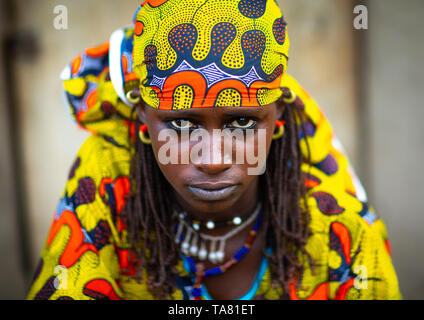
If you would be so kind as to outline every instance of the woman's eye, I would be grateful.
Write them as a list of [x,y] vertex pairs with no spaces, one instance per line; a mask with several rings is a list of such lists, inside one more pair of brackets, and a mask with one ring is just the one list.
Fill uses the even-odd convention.
[[177,119],[169,122],[171,126],[175,129],[180,130],[195,129],[196,127],[192,122],[187,120],[181,119]]
[[246,118],[239,118],[234,120],[230,123],[230,127],[232,128],[241,129],[248,129],[252,128],[256,125],[256,121],[254,119]]

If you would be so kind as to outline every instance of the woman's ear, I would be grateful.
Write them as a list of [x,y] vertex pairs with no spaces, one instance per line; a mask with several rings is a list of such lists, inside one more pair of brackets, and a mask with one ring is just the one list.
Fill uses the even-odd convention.
[[281,118],[283,114],[284,108],[287,106],[283,103],[280,103],[278,100],[276,103],[275,101],[276,109],[276,118],[277,120],[281,119]]
[[146,105],[142,102],[136,106],[136,111],[139,119],[141,123],[145,124],[146,122],[146,113],[145,115]]

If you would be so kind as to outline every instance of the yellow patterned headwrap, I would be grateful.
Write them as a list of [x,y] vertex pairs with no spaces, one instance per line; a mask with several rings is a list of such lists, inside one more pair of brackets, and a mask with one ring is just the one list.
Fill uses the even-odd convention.
[[150,106],[161,109],[180,109],[204,107],[235,106],[251,107],[267,105],[275,101],[281,96],[280,83],[287,66],[289,42],[286,32],[286,23],[279,8],[274,0],[147,0],[140,7],[135,17],[133,59],[134,63],[133,68],[140,82],[139,86],[142,98]]

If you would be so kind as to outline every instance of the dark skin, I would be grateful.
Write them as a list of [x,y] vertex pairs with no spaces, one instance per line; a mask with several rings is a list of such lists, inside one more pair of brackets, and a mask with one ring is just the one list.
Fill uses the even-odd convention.
[[[163,174],[172,187],[174,197],[182,210],[186,211],[192,219],[202,221],[227,221],[236,216],[244,216],[253,210],[258,202],[259,188],[259,175],[249,175],[247,169],[253,166],[245,161],[241,164],[235,163],[234,158],[232,163],[205,163],[204,161],[163,165],[161,161],[157,161]],[[148,106],[140,105],[138,112],[141,122],[147,125],[154,153],[157,160],[159,149],[167,142],[158,140],[159,132],[164,129],[175,129],[181,137],[180,128],[205,129],[212,135],[212,129],[266,129],[266,153],[267,157],[272,141],[272,135],[275,129],[275,123],[282,114],[283,110],[274,103],[263,107],[236,108],[232,107],[177,110],[158,110]],[[265,245],[265,232],[263,223],[248,254],[237,264],[233,266],[221,275],[205,278],[204,283],[210,295],[215,299],[236,299],[244,295],[250,288],[259,269]],[[228,261],[232,256],[245,242],[254,223],[226,241],[225,261]],[[229,187],[233,190],[217,199],[206,198],[191,191],[191,187],[200,188],[207,192]],[[201,229],[200,231],[212,235],[223,235],[233,227],[222,227],[214,230]],[[256,155],[258,139],[255,132],[255,140],[245,140],[244,149],[253,148]],[[205,262],[204,267],[208,269],[214,266],[209,262]],[[215,152],[216,148],[212,145],[209,152]],[[196,142],[190,142],[189,146],[190,150]],[[233,142],[233,153],[237,147]],[[182,143],[180,138],[174,143]]]

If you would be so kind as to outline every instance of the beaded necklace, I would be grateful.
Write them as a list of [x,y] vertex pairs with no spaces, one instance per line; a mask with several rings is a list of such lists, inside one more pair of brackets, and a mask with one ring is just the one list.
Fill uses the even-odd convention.
[[194,300],[201,300],[201,286],[203,281],[205,277],[222,274],[232,266],[238,263],[249,251],[253,242],[256,237],[261,222],[262,216],[262,210],[258,216],[257,220],[254,227],[250,232],[244,245],[234,254],[232,258],[225,263],[219,266],[206,270],[205,271],[202,263],[196,264],[192,256],[186,255],[187,261],[192,272],[196,275],[196,279],[193,285],[193,289],[192,294]]
[[[201,260],[205,260],[207,259],[214,264],[222,263],[224,259],[225,246],[227,240],[235,235],[256,220],[261,210],[261,203],[258,203],[253,211],[246,220],[224,235],[218,236],[212,236],[198,232],[192,228],[190,224],[185,221],[185,215],[178,214],[179,223],[176,232],[175,241],[177,244],[181,244],[181,249],[184,254],[197,257]],[[209,251],[207,248],[207,244],[209,244]]]
[[241,224],[245,221],[250,217],[255,214],[255,210],[254,210],[241,217],[237,216],[230,220],[224,221],[220,221],[216,222],[211,220],[206,221],[206,222],[195,220],[189,218],[186,212],[181,212],[179,215],[179,220],[184,219],[195,231],[199,231],[201,227],[207,228],[207,229],[211,230],[225,226],[237,226]]

